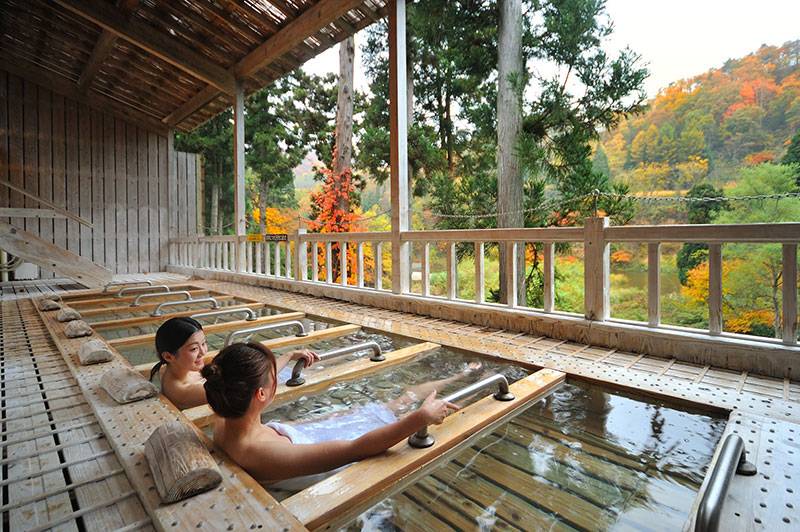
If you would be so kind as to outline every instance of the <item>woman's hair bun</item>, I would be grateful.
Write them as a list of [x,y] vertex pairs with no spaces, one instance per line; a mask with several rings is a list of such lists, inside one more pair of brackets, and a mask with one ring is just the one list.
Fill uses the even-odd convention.
[[207,382],[211,382],[212,383],[220,381],[222,378],[222,369],[219,365],[212,362],[204,366],[201,371],[201,375],[205,378]]

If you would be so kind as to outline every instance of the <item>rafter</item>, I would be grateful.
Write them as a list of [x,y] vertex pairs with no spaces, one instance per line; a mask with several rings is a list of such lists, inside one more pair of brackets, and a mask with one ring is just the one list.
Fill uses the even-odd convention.
[[54,0],[58,5],[79,16],[86,19],[119,37],[173,65],[190,75],[216,87],[219,90],[233,95],[235,89],[234,74],[199,53],[177,41],[173,36],[163,33],[149,25],[136,20],[129,20],[112,5],[101,2],[91,2],[87,0]]
[[[91,55],[79,79],[78,84],[79,90],[85,94],[91,82],[97,73],[118,39],[117,35],[104,28],[94,47]],[[140,0],[119,0],[118,6],[121,13],[128,15],[138,4]]]

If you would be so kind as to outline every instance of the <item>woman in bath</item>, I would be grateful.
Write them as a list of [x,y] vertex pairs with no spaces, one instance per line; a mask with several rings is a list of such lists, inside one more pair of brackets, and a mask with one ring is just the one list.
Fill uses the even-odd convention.
[[[205,334],[200,323],[191,317],[175,317],[164,322],[157,331],[155,337],[155,345],[159,360],[151,370],[150,381],[156,374],[160,374],[161,392],[180,410],[206,404],[206,393],[203,386],[205,381],[200,372],[204,366],[204,358],[207,354],[208,350]],[[307,367],[319,359],[315,352],[303,349],[289,352],[278,358],[278,372],[291,361],[304,360]]]
[[229,456],[258,480],[267,484],[296,477],[319,474],[380,453],[429,424],[440,424],[449,413],[459,409],[455,404],[436,399],[436,391],[431,392],[418,409],[398,418],[390,408],[381,404],[371,404],[346,414],[329,418],[336,421],[326,430],[319,430],[315,423],[290,425],[277,423],[261,424],[261,413],[272,402],[276,391],[278,366],[272,351],[259,344],[232,344],[223,350],[201,371],[206,380],[204,386],[209,404],[218,417],[214,427],[214,440]]

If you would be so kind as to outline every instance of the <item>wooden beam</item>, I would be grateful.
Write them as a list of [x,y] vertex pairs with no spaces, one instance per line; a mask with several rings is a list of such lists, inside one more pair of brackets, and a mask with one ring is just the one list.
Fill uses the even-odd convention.
[[498,401],[489,396],[447,417],[441,425],[430,428],[437,442],[427,449],[413,449],[404,440],[382,454],[359,462],[297,494],[282,501],[282,505],[289,510],[309,529],[314,530],[329,524],[334,526],[362,509],[364,504],[371,504],[383,497],[396,481],[418,470],[452,449],[480,430],[491,425],[509,414],[527,406],[551,392],[565,380],[565,374],[554,370],[543,369],[511,385],[511,391],[516,396],[515,400],[507,402]]
[[[104,29],[96,42],[91,55],[78,81],[79,92],[86,93],[92,80],[113,48],[117,40],[117,36],[113,33]],[[120,12],[127,15],[138,5],[139,0],[120,0],[117,4]]]
[[[148,315],[129,318],[118,319],[92,323],[92,328],[96,331],[115,328],[129,327],[152,323],[158,323],[164,320],[168,316],[154,317]],[[194,309],[186,311],[174,312],[168,314],[169,318],[175,317],[188,316],[205,311],[203,310]],[[249,307],[254,303],[243,303],[243,304],[227,306],[224,308],[227,310]]]
[[0,50],[0,68],[40,86],[47,88],[58,94],[88,106],[100,112],[108,113],[122,120],[163,136],[167,135],[168,129],[152,115],[133,106],[113,99],[95,91],[90,94],[84,94],[79,91],[76,83],[57,72],[47,70],[22,58],[11,56]]
[[0,217],[40,218],[68,218],[65,214],[56,212],[52,209],[20,208],[10,208],[2,207],[0,210]]
[[104,2],[92,2],[88,0],[54,0],[63,8],[95,24],[194,77],[212,85],[229,94],[233,94],[235,90],[235,77],[223,67],[211,61],[188,46],[182,44],[174,37],[162,32],[143,22],[136,20],[130,20],[114,6]]
[[32,233],[20,230],[6,222],[0,222],[0,248],[27,261],[38,265],[44,269],[54,272],[58,275],[70,278],[82,284],[92,287],[101,287],[112,280],[112,272],[78,255],[47,242]]
[[73,214],[66,210],[28,191],[9,182],[4,179],[0,179],[0,184],[24,195],[48,207],[66,218],[68,218],[81,224],[93,228],[93,224],[77,215]]

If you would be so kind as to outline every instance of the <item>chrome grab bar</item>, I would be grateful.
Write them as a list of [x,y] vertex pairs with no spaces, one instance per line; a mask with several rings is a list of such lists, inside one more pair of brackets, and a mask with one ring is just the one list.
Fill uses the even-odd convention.
[[290,326],[298,329],[296,336],[301,337],[308,335],[303,324],[299,321],[295,320],[278,322],[245,329],[236,330],[229,333],[225,340],[224,346],[226,347],[232,344],[234,337],[246,335],[245,341],[249,340],[249,337],[256,333]]
[[134,292],[157,293],[162,293],[171,291],[170,287],[166,285],[149,285],[151,286],[137,287],[128,287],[120,289],[116,294],[115,297],[121,298],[126,294]]
[[716,532],[719,528],[720,515],[731,480],[735,474],[746,476],[751,476],[757,473],[755,465],[747,461],[745,448],[743,439],[738,434],[729,434],[723,444],[715,466],[711,472],[707,486],[699,505],[695,521],[695,532]]
[[113,281],[106,284],[103,289],[102,293],[108,293],[108,289],[113,286],[122,286],[135,285],[146,284],[153,287],[153,281],[149,280],[142,280],[140,281]]
[[[496,400],[503,401],[511,401],[515,399],[514,395],[510,392],[508,382],[505,376],[501,374],[497,374],[472,384],[441,399],[447,402],[454,402],[469,396],[481,390],[498,384],[498,391],[492,395]],[[416,432],[408,438],[409,445],[414,448],[426,448],[431,446],[435,443],[435,439],[428,433],[428,425]]]
[[[212,308],[216,309],[220,308],[219,302],[213,297],[203,297],[205,298],[190,299],[182,301],[169,301],[160,303],[150,315],[152,317],[164,316],[163,308],[166,307],[182,305],[195,305],[207,303],[212,303]],[[172,293],[178,293],[177,291]]]
[[223,316],[227,315],[244,314],[246,315],[246,321],[253,321],[257,319],[256,311],[248,307],[244,308],[230,309],[222,309],[224,310],[205,312],[191,315],[190,318],[196,319],[208,317]]
[[159,297],[164,297],[176,295],[180,295],[184,296],[184,300],[193,300],[191,293],[185,290],[183,291],[174,291],[154,293],[148,293],[137,296],[135,300],[131,303],[130,307],[136,307],[141,305],[141,300],[150,298]]
[[[382,353],[380,345],[373,341],[351,345],[338,348],[319,354],[319,360],[326,360],[368,349],[372,351],[371,361],[376,362],[384,361],[385,357]],[[305,360],[298,360],[293,369],[291,378],[286,381],[286,386],[298,386],[304,384],[305,380],[301,375],[305,365]]]

